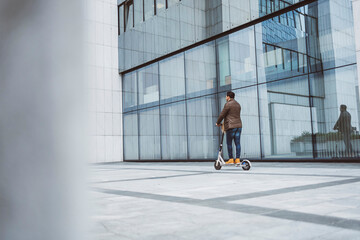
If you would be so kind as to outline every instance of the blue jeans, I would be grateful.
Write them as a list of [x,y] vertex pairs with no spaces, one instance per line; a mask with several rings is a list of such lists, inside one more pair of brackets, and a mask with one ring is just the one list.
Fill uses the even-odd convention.
[[241,147],[240,143],[240,139],[242,128],[234,128],[226,131],[226,136],[228,152],[229,158],[233,158],[232,140],[234,139],[235,144],[236,148],[236,158],[240,158]]

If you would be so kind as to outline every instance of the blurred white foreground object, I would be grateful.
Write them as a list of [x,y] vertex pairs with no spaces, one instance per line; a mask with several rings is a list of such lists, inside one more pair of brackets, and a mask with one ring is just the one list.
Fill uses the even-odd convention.
[[86,124],[83,114],[83,95],[84,91],[82,73],[82,2],[77,0],[66,1],[42,0],[21,1],[17,0],[0,0],[0,7],[0,240],[36,239],[53,240],[84,239],[84,211],[85,201],[83,185],[84,174],[83,141],[83,131]]

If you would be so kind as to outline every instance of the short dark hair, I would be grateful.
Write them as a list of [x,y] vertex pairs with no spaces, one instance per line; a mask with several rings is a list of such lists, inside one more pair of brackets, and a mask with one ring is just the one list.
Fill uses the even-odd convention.
[[347,108],[347,106],[343,104],[342,105],[341,103],[340,108],[346,110]]
[[235,93],[230,91],[228,93],[227,91],[227,96],[231,97],[229,98],[234,98],[235,97]]

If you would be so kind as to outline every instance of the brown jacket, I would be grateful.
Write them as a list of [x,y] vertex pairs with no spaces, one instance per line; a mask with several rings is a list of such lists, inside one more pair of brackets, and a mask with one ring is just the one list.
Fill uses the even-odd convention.
[[224,107],[217,121],[217,125],[218,123],[219,125],[224,118],[224,125],[225,131],[226,131],[233,128],[242,128],[242,123],[240,115],[241,107],[239,103],[233,99],[230,99],[224,106]]

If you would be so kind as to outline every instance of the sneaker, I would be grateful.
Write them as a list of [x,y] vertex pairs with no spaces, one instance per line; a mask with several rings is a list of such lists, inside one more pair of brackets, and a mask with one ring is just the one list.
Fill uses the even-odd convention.
[[235,164],[240,164],[241,163],[239,158],[236,158],[235,160]]
[[234,159],[233,158],[229,159],[226,163],[225,161],[225,164],[234,164]]

